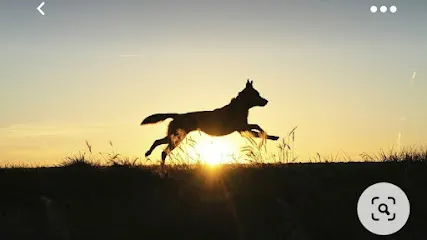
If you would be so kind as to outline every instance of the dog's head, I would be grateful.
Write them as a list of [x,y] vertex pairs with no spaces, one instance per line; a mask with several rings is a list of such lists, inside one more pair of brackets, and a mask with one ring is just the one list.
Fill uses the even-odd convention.
[[268,100],[261,97],[259,93],[253,86],[253,81],[250,81],[248,78],[245,89],[239,93],[239,98],[249,105],[249,107],[261,106],[265,106],[268,102]]

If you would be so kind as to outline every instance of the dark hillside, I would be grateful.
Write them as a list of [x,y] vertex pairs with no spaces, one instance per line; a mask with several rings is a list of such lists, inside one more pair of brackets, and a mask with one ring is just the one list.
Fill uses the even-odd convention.
[[[427,199],[427,162],[402,161],[377,163],[332,163],[246,166],[224,166],[215,170],[207,168],[183,169],[169,169],[169,178],[161,178],[152,168],[132,167],[69,167],[24,169],[20,168],[0,169],[0,239],[103,239],[308,239],[426,239]],[[393,236],[385,237],[375,236],[364,229],[357,218],[356,207],[358,198],[366,187],[380,181],[391,182],[401,187],[406,193],[411,203],[411,215],[405,227]]]

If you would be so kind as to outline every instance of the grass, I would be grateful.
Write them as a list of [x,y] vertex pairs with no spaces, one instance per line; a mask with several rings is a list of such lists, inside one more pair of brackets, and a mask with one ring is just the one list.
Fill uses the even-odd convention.
[[387,162],[394,161],[425,161],[427,158],[427,148],[420,146],[413,146],[395,150],[394,148],[390,149],[388,153],[383,150],[381,150],[379,154],[371,155],[364,153],[361,154],[362,159],[366,161],[382,161]]
[[[243,160],[253,164],[231,164],[209,167],[177,150],[166,167],[168,178],[163,177],[160,167],[137,157],[121,156],[110,141],[112,151],[108,153],[95,152],[93,147],[86,141],[87,150],[66,158],[56,166],[33,168],[9,166],[0,169],[0,235],[6,239],[25,239],[29,238],[52,239],[173,239],[329,239],[426,239],[425,220],[427,216],[427,160],[427,150],[423,148],[412,148],[392,150],[374,155],[360,154],[366,162],[335,162],[346,157],[344,153],[323,157],[319,154],[309,163],[298,163],[294,152],[295,128],[281,141],[275,154],[267,152],[265,146],[246,135],[249,147],[243,149]],[[411,216],[403,229],[389,238],[373,235],[363,228],[356,216],[356,204],[359,196],[367,186],[380,181],[391,182],[401,187],[409,197],[411,204]],[[275,158],[267,163],[264,159]]]
[[[130,167],[147,166],[155,164],[160,164],[160,160],[154,161],[149,158],[143,159],[139,157],[123,155],[119,153],[110,140],[109,143],[111,150],[110,152],[95,152],[93,146],[87,141],[85,141],[86,150],[82,151],[74,155],[67,157],[55,166],[60,167],[88,168],[93,167]],[[242,154],[239,156],[233,156],[233,164],[244,164],[242,163],[259,164],[271,163],[280,164],[294,162],[296,159],[293,147],[295,139],[295,131],[297,127],[295,127],[281,140],[277,146],[277,152],[274,153],[268,152],[264,138],[259,142],[254,139],[252,135],[242,135],[246,143],[241,149]],[[170,154],[166,163],[174,168],[192,168],[203,164],[203,160],[199,156],[192,156],[188,154],[185,149],[191,148],[195,149],[196,141],[190,137],[184,139],[182,143]]]

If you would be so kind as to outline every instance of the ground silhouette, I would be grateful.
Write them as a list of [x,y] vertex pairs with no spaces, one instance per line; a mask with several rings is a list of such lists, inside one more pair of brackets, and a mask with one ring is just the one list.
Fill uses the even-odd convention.
[[[128,165],[115,165],[107,167],[92,166],[82,163],[76,163],[65,167],[45,168],[16,168],[0,169],[0,236],[4,239],[137,239],[333,239],[425,239],[426,232],[425,221],[427,214],[427,161],[403,161],[347,163],[268,164],[223,166],[214,169],[200,166],[191,168],[170,167],[168,178],[162,178],[157,171],[158,167],[135,167]],[[391,182],[401,187],[407,194],[411,203],[411,214],[405,228],[388,238],[373,235],[363,228],[357,217],[356,206],[359,196],[367,186],[380,181]]]

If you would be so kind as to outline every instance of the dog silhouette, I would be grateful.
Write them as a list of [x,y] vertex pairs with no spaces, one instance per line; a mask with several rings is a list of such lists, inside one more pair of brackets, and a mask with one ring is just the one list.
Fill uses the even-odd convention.
[[160,113],[149,116],[142,121],[140,125],[152,124],[160,122],[170,118],[174,119],[169,124],[166,137],[156,140],[145,154],[146,157],[149,156],[156,147],[163,144],[169,144],[161,154],[162,164],[163,166],[167,156],[173,149],[177,147],[188,133],[199,130],[211,136],[222,136],[230,134],[237,131],[238,133],[249,132],[254,136],[260,138],[264,138],[272,140],[276,140],[280,138],[276,136],[267,135],[265,131],[257,124],[249,124],[247,119],[250,108],[258,106],[263,107],[268,103],[268,100],[260,96],[259,92],[253,87],[253,82],[248,79],[245,88],[239,93],[237,97],[233,98],[230,103],[223,107],[210,111],[202,111],[185,113],[181,114],[177,113]]

